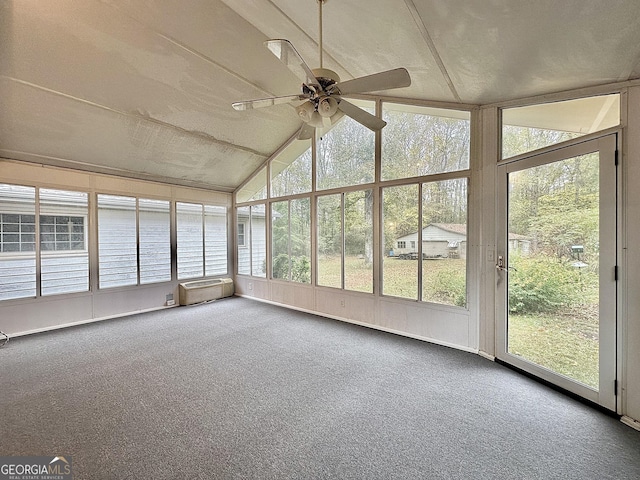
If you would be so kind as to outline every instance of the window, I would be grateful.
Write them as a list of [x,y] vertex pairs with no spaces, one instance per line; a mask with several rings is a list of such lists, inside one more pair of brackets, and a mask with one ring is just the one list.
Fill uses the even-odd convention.
[[271,209],[272,223],[272,278],[304,283],[310,283],[311,279],[310,258],[311,234],[310,229],[310,198],[301,198],[288,201],[274,202]]
[[342,276],[343,266],[342,257],[343,250],[342,207],[342,194],[334,194],[317,197],[317,239],[318,245],[317,249],[318,253],[317,264],[317,284],[321,286],[325,286],[337,288],[342,288]]
[[238,243],[237,247],[238,269],[238,274],[255,276],[260,277],[266,277],[266,271],[267,267],[266,262],[266,216],[264,203],[251,206],[241,207],[237,208],[237,221]]
[[60,251],[85,250],[85,217],[53,216],[46,216],[40,215],[41,249],[44,251]]
[[[369,183],[374,181],[375,150],[375,133],[350,118],[345,116],[328,132],[317,139],[317,189],[320,190]],[[374,114],[374,103],[369,101],[358,101],[350,99],[349,101],[357,105],[370,113]]]
[[237,225],[237,231],[238,235],[237,244],[240,247],[245,247],[247,246],[246,239],[246,223],[244,222],[239,222]]
[[312,154],[309,140],[302,141],[298,140],[294,140],[279,154],[270,162],[271,182],[271,197],[277,197],[310,192],[312,185]]
[[228,254],[227,243],[227,208],[223,206],[218,206],[204,205],[205,232],[205,276],[222,275],[228,273],[228,267],[227,258]]
[[267,169],[264,167],[258,171],[256,175],[247,181],[239,190],[236,195],[236,201],[239,203],[257,200],[262,200],[267,198]]
[[470,112],[462,111],[383,103],[383,118],[388,124],[382,131],[382,151],[381,180],[389,180],[464,170],[469,168],[470,136]]
[[620,94],[612,94],[551,103],[504,109],[502,113],[502,158],[512,157],[608,128],[619,125],[620,121]]
[[39,223],[40,228],[41,272],[41,295],[47,295],[89,291],[89,259],[87,245],[88,194],[83,192],[76,192],[46,189],[39,189],[40,207]]
[[176,207],[177,229],[177,245],[178,279],[194,278],[209,275],[223,274],[227,273],[227,257],[226,207],[220,207],[197,204],[177,202]]
[[130,197],[98,194],[98,238],[99,260],[99,288],[106,288],[138,284],[137,241],[136,198]]
[[418,214],[418,184],[388,187],[383,189],[382,195],[383,211],[383,242],[385,254],[383,258],[382,270],[383,284],[382,294],[418,300],[418,261],[410,256],[405,251],[393,252],[394,243],[400,248],[406,248],[406,240],[397,240],[403,237],[412,236],[417,236],[419,227]]
[[317,215],[318,219],[318,266],[317,281],[318,285],[370,293],[373,292],[373,190],[362,190],[318,197]]
[[259,277],[266,277],[266,224],[265,205],[261,204],[251,206],[251,256],[252,262],[251,275]]
[[171,254],[170,231],[170,202],[163,200],[138,199],[139,234],[140,285],[167,281],[171,281]]
[[372,293],[373,289],[373,191],[369,190],[346,192],[344,198],[344,288],[348,290]]
[[30,297],[36,297],[36,276],[35,231],[36,220],[35,203],[35,188],[31,187],[4,184],[0,184],[0,300]]
[[238,274],[245,275],[251,275],[251,254],[249,245],[250,235],[250,230],[247,226],[250,224],[251,212],[251,207],[237,207],[237,229],[238,237],[237,250]]
[[11,214],[0,214],[0,226],[1,240],[0,244],[2,252],[26,252],[35,251],[35,215]]
[[466,306],[467,230],[467,178],[431,182],[422,184],[422,221],[421,228],[422,250],[422,291],[421,300],[436,303],[462,307]]

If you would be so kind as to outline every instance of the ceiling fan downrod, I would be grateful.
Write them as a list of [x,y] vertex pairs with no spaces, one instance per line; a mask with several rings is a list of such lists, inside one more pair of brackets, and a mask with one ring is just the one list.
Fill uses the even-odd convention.
[[319,28],[318,26],[319,34],[319,68],[323,68],[323,20],[322,22],[323,17],[322,13],[323,9],[323,4],[328,0],[317,0],[319,7]]

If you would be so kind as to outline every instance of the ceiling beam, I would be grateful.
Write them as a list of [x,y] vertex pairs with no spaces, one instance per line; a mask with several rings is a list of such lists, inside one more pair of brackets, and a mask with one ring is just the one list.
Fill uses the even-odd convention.
[[463,103],[449,74],[431,37],[417,9],[413,0],[405,0],[405,3],[411,14],[418,28],[438,66],[452,94],[457,102]]

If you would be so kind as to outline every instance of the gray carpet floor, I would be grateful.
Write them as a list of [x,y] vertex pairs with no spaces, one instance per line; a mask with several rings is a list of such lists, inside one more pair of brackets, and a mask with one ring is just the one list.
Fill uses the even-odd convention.
[[208,304],[153,312],[15,339],[0,350],[0,455],[71,455],[76,479],[534,479],[640,479],[640,433],[600,412],[477,355],[240,298],[230,298]]

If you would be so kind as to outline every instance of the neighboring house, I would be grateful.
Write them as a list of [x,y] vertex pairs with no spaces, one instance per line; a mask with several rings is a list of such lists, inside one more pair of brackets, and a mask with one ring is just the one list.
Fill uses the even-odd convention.
[[[422,255],[424,259],[433,258],[466,258],[466,224],[455,224],[431,223],[422,229]],[[394,243],[394,249],[390,252],[390,256],[394,256],[405,259],[414,258],[418,258],[418,232],[399,237]]]
[[517,252],[523,255],[529,255],[531,248],[531,241],[529,238],[519,234],[509,233],[508,236],[508,240],[509,252]]
[[[467,224],[435,223],[431,223],[422,230],[422,254],[424,259],[435,258],[466,258],[467,250]],[[406,259],[418,259],[418,232],[399,237],[394,243],[394,248],[388,255]],[[531,241],[525,236],[509,233],[509,250],[519,252],[525,255],[529,253]]]

